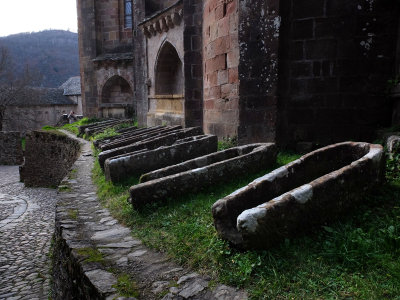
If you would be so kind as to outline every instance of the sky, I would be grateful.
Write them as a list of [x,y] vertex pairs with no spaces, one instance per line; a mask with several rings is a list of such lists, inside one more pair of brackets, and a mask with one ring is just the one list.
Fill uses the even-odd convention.
[[48,29],[59,29],[77,32],[77,17],[76,0],[0,0],[0,37],[23,32],[36,32]]

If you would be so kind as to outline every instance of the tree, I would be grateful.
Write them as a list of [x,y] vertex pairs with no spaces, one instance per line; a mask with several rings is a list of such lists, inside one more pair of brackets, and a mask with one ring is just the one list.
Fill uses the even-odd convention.
[[33,71],[27,66],[26,66],[23,74],[19,76],[15,76],[15,73],[13,71],[13,66],[12,59],[7,48],[3,47],[0,47],[0,132],[3,128],[3,123],[7,107],[17,102],[17,100],[32,96],[31,95],[40,91],[29,88],[29,86],[37,82],[42,77],[38,73]]

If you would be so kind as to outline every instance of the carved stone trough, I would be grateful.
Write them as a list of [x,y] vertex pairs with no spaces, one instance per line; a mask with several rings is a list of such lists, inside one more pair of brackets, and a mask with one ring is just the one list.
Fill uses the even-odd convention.
[[153,130],[159,129],[160,127],[153,129],[155,127],[147,128],[134,128],[130,127],[128,131],[125,131],[125,129],[117,130],[117,132],[121,134],[117,136],[105,137],[100,139],[96,139],[93,143],[96,148],[100,148],[100,146],[107,144],[116,140],[122,137],[127,137],[131,135],[135,135],[147,132],[151,132]]
[[182,127],[180,126],[173,126],[175,127],[170,127],[160,128],[160,129],[149,132],[145,132],[140,134],[135,135],[131,135],[127,137],[122,137],[106,144],[100,146],[100,149],[103,151],[114,149],[120,147],[121,147],[132,144],[141,140],[156,136],[168,134],[166,133],[171,132],[182,129]]
[[96,148],[101,149],[101,147],[114,142],[118,140],[136,136],[148,133],[156,132],[168,128],[164,126],[163,127],[159,126],[158,127],[142,128],[136,128],[138,129],[122,132],[120,130],[116,131],[120,133],[120,135],[115,136],[107,137],[100,139],[95,140],[93,143]]
[[143,175],[140,180],[141,183],[130,188],[130,201],[135,208],[139,208],[148,203],[158,202],[190,192],[195,192],[215,184],[226,182],[237,176],[242,176],[249,173],[255,173],[264,170],[272,165],[276,160],[276,148],[274,144],[252,144],[243,146],[237,147],[189,160],[179,164],[154,171]]
[[364,194],[368,189],[381,182],[384,174],[384,156],[382,146],[365,143],[345,142],[325,147],[305,155],[298,159],[254,181],[215,203],[212,209],[215,227],[222,238],[241,248],[269,248],[279,243],[285,238],[291,238],[307,231],[314,226],[320,225],[333,220],[339,217],[362,200]]
[[169,146],[163,146],[156,149],[147,151],[125,154],[115,157],[106,160],[104,169],[106,179],[115,183],[125,179],[130,176],[139,176],[147,172],[185,161],[190,159],[208,154],[217,151],[218,143],[217,137],[213,135],[200,135],[178,140],[173,144]]
[[199,127],[193,127],[191,128],[181,129],[170,132],[164,133],[160,133],[154,136],[147,137],[141,137],[140,141],[135,142],[129,145],[124,146],[108,150],[101,152],[98,156],[98,160],[100,165],[103,170],[104,166],[106,160],[121,155],[137,151],[137,150],[146,149],[151,150],[163,146],[169,146],[176,142],[177,140],[189,137],[203,134],[203,130]]

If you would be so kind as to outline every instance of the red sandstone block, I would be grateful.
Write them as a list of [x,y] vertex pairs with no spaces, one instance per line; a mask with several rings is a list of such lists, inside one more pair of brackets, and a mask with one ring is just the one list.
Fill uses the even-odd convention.
[[225,53],[221,55],[219,55],[211,59],[206,61],[206,67],[207,73],[211,73],[216,71],[226,69]]
[[209,88],[210,87],[216,86],[217,84],[217,72],[215,72],[213,73],[207,74],[205,78],[204,86]]
[[218,72],[217,81],[217,85],[222,85],[228,83],[228,70],[221,70],[219,71]]
[[229,72],[228,79],[228,83],[237,83],[239,82],[238,69],[239,68],[231,68],[227,71]]
[[209,0],[207,4],[208,6],[208,11],[210,12],[214,10],[215,10],[215,9],[219,3],[221,1],[219,0]]
[[219,99],[214,102],[214,106],[216,110],[232,110],[239,109],[239,97],[232,97],[228,99]]
[[230,14],[229,17],[229,33],[236,33],[237,35],[238,29],[238,20],[239,18],[237,13],[233,14]]
[[232,51],[228,52],[227,57],[227,67],[230,68],[237,68],[239,65],[239,58],[240,56],[239,49],[232,49]]
[[237,13],[237,1],[239,0],[233,0],[233,1],[227,4],[227,15],[234,14],[232,13]]
[[233,97],[238,96],[238,85],[236,84],[225,84],[221,85],[221,98],[229,98]]
[[216,7],[215,12],[215,19],[216,21],[222,19],[222,18],[226,16],[225,15],[226,12],[224,8],[224,4],[220,4]]
[[208,93],[204,95],[204,100],[219,99],[221,95],[221,88],[220,86],[216,86],[208,89]]
[[204,107],[207,111],[208,110],[214,109],[214,102],[216,101],[212,100],[207,100],[209,101],[205,101],[204,103]]
[[230,26],[230,19],[229,17],[225,17],[217,21],[218,31],[218,37],[221,37],[226,36],[229,34]]
[[224,54],[228,52],[230,48],[230,40],[228,36],[224,36],[217,39],[213,42],[212,41],[213,45],[212,49],[213,53],[210,53],[212,58],[213,57],[219,55]]
[[239,43],[238,32],[234,32],[236,33],[230,34],[229,38],[230,36],[230,48],[233,49],[237,49],[238,52],[239,50]]
[[217,23],[213,23],[211,24],[210,25],[210,37],[211,41],[214,41],[217,37],[218,39],[218,27]]

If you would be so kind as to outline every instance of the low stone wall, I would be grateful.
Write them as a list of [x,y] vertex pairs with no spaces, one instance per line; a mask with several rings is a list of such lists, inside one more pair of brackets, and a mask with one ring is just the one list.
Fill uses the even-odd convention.
[[105,178],[113,182],[118,182],[130,176],[140,176],[144,173],[188,160],[193,158],[202,156],[217,151],[218,145],[217,137],[212,135],[202,135],[179,140],[177,140],[173,145],[166,147],[161,147],[157,149],[137,154],[119,156],[106,160],[105,165]]
[[25,183],[26,186],[47,187],[57,186],[68,172],[71,166],[75,161],[80,150],[80,143],[61,133],[56,133],[41,131],[34,131],[27,133],[26,138],[25,163],[20,168],[21,181]]
[[274,144],[253,144],[233,148],[193,159],[173,166],[158,170],[145,174],[141,178],[141,183],[130,188],[130,202],[136,209],[150,203],[164,201],[169,198],[175,197],[189,193],[194,193],[213,185],[229,181],[233,178],[255,173],[264,170],[273,165],[276,161],[276,148]]
[[[100,204],[95,193],[96,189],[92,182],[90,176],[94,158],[90,155],[91,151],[89,143],[85,141],[83,146],[81,155],[72,168],[77,171],[65,178],[61,184],[66,188],[59,191],[55,222],[56,227],[54,240],[53,261],[53,300],[74,299],[137,299],[156,300],[163,299],[188,300],[192,299],[203,300],[244,300],[248,299],[247,293],[232,287],[212,282],[210,277],[197,274],[191,270],[177,265],[165,255],[145,247],[141,241],[131,235],[131,230],[118,223]],[[127,277],[136,289],[130,288],[130,295],[126,294],[125,286],[117,284],[119,276]]]
[[384,174],[384,155],[382,146],[363,143],[346,142],[325,147],[310,153],[252,182],[243,188],[216,202],[212,209],[215,227],[221,237],[240,247],[251,248],[266,248],[274,246],[285,238],[291,238],[309,230],[313,227],[333,220],[339,217],[362,200],[366,191],[382,181]]
[[203,134],[203,130],[199,127],[193,127],[174,131],[144,139],[135,143],[125,146],[101,152],[98,156],[98,160],[101,167],[103,170],[106,159],[112,158],[121,155],[137,151],[143,149],[149,149],[149,150],[164,146],[168,146],[171,145],[179,139]]
[[0,132],[0,165],[21,165],[23,162],[23,155],[21,138],[21,134],[18,132]]

